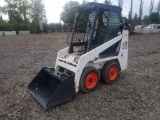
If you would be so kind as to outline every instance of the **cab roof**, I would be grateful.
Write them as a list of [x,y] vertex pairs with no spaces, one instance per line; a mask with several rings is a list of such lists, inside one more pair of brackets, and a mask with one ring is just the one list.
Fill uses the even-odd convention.
[[99,3],[93,2],[89,2],[89,3],[78,5],[73,7],[72,9],[76,10],[74,11],[79,11],[87,9],[85,10],[99,9],[97,8],[101,9],[112,10],[116,11],[120,11],[121,13],[122,10],[123,9],[117,6],[110,5]]

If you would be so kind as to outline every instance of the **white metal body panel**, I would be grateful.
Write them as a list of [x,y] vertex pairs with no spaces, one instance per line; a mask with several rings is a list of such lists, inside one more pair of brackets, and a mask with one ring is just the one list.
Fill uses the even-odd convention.
[[126,69],[128,64],[128,31],[124,31],[123,34],[121,43],[120,50],[118,55],[118,59],[120,64],[121,70],[122,71]]
[[[78,92],[79,88],[79,81],[84,68],[87,66],[93,66],[98,69],[98,68],[102,68],[105,62],[106,63],[108,61],[118,59],[118,60],[120,64],[121,70],[125,70],[127,68],[128,58],[128,31],[124,30],[122,34],[115,38],[105,43],[90,51],[86,53],[81,56],[77,56],[72,54],[68,54],[68,47],[59,51],[57,55],[57,57],[55,67],[56,71],[58,69],[58,65],[59,66],[63,67],[75,73],[74,83],[75,85],[75,92]],[[120,51],[119,52],[118,56],[104,58],[102,59],[99,58],[99,54],[119,41],[121,41]],[[77,57],[79,58],[77,63],[73,60]],[[68,55],[73,57],[68,58],[64,57]]]

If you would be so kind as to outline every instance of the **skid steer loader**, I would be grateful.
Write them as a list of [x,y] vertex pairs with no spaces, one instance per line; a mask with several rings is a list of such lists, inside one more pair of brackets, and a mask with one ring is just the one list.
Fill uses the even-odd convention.
[[55,65],[55,68],[45,67],[41,69],[41,70],[35,77],[28,86],[28,89],[32,95],[36,98],[41,105],[46,109],[71,100],[73,99],[75,93],[76,93],[80,90],[85,93],[89,93],[96,89],[100,79],[106,83],[111,84],[119,79],[119,73],[127,68],[128,56],[128,31],[123,29],[122,18],[121,13],[122,9],[120,7],[103,4],[91,2],[91,3],[84,4],[73,7],[72,10],[75,11],[75,18],[73,26],[74,27],[69,29],[72,31],[67,40],[69,47],[63,49],[58,52]]

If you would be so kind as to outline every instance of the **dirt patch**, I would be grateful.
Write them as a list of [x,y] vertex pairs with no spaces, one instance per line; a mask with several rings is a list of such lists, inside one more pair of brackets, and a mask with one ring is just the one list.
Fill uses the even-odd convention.
[[119,81],[112,85],[107,85],[101,82],[97,90],[89,94],[78,93],[74,99],[70,102],[52,108],[46,111],[39,104],[27,91],[27,86],[33,78],[39,71],[43,66],[49,65],[53,67],[55,62],[57,51],[67,46],[66,41],[67,33],[56,33],[52,34],[32,35],[9,36],[0,37],[0,105],[0,120],[17,119],[32,119],[51,120],[56,119],[60,120],[83,119],[105,119],[118,119],[122,120],[127,119],[149,119],[156,120],[160,119],[160,57],[160,34],[141,35],[129,36],[129,60],[128,69],[122,73]]

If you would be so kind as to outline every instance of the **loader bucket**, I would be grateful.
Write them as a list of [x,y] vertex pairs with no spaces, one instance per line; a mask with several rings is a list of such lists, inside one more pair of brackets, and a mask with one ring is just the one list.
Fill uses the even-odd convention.
[[60,74],[56,72],[55,72],[54,68],[49,68],[45,67],[41,69],[41,70],[35,77],[28,86],[28,89],[29,91],[37,100],[45,109],[47,109],[53,106],[55,106],[62,103],[72,100],[74,95],[74,91],[73,78],[70,76],[64,74]]

